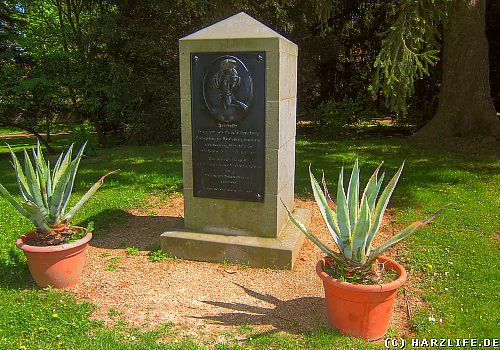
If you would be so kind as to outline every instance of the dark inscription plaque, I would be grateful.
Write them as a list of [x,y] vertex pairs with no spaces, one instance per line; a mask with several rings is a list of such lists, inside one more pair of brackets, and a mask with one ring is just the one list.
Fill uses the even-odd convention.
[[266,70],[265,52],[239,52],[237,53],[191,53],[192,118],[192,151],[194,196],[223,199],[264,202],[265,168],[265,74]]

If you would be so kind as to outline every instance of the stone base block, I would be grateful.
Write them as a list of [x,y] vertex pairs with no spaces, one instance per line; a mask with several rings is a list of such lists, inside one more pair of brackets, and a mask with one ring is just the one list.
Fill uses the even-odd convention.
[[[160,235],[161,249],[169,255],[188,260],[215,262],[241,263],[252,267],[267,268],[292,269],[296,258],[305,237],[297,227],[289,221],[277,238],[269,238],[245,236],[232,236],[208,233],[185,231],[182,225]],[[293,215],[306,226],[310,224],[311,213],[309,209],[296,208]]]

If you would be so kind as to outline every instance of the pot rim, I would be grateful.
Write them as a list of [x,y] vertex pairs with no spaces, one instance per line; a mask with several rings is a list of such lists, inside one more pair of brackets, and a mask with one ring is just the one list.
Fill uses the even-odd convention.
[[[20,249],[27,252],[42,253],[49,252],[62,251],[70,249],[79,247],[88,243],[92,238],[92,232],[87,232],[87,234],[82,238],[73,242],[56,245],[50,246],[34,246],[24,243],[24,240],[31,235],[35,235],[35,231],[31,231],[19,237],[16,241],[16,246]],[[74,226],[72,227],[78,230],[82,230],[84,227]]]
[[376,259],[382,262],[387,262],[390,268],[398,274],[398,278],[392,282],[374,285],[353,284],[349,282],[343,282],[328,275],[323,269],[327,260],[331,260],[329,257],[325,257],[318,261],[316,267],[316,271],[319,277],[326,283],[333,285],[337,288],[354,291],[365,292],[382,292],[394,290],[404,285],[407,278],[407,274],[405,268],[394,260],[388,257],[380,256]]

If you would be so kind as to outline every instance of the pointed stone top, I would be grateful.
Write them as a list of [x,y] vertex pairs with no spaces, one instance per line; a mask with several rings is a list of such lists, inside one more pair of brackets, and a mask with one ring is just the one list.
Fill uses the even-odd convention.
[[243,12],[241,12],[207,27],[185,37],[179,40],[219,39],[234,39],[257,38],[282,38],[288,40],[270,28]]

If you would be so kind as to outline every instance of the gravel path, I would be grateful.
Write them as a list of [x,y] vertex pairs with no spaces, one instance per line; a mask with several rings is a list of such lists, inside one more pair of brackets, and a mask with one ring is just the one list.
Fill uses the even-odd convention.
[[[175,259],[170,259],[160,262],[150,262],[147,255],[152,246],[158,246],[160,233],[179,222],[183,214],[183,199],[179,197],[170,197],[163,201],[158,201],[146,210],[129,210],[127,223],[96,234],[88,250],[82,282],[72,290],[79,298],[97,305],[93,318],[103,321],[112,327],[117,318],[147,329],[151,329],[167,322],[174,322],[182,334],[197,337],[220,337],[229,332],[237,333],[241,326],[250,327],[254,331],[262,332],[271,331],[302,332],[320,328],[327,324],[323,288],[315,272],[315,264],[322,254],[312,243],[306,240],[293,270],[256,269],[238,265],[197,262]],[[397,328],[400,334],[407,334],[410,330],[407,313],[407,303],[403,294],[399,292],[391,325]],[[296,200],[296,206],[313,208],[311,230],[326,241],[330,238],[319,212],[313,202]],[[405,293],[410,296],[409,304],[413,311],[421,304],[411,293]],[[126,254],[126,247],[139,247],[139,255],[135,256]],[[394,233],[386,228],[380,236],[386,237]],[[394,257],[398,252],[393,250],[386,255]],[[155,216],[147,215],[154,211]],[[406,287],[411,292],[411,285]]]

